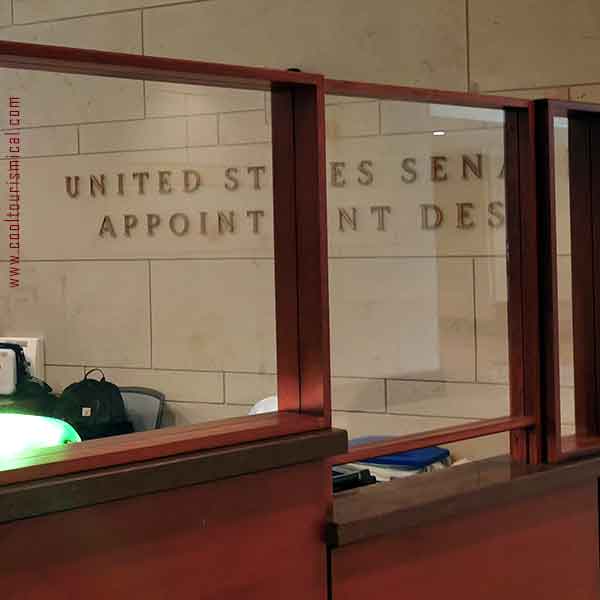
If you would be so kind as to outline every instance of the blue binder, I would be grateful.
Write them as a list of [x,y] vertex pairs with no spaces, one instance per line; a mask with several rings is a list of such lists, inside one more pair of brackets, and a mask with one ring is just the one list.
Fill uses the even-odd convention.
[[[421,449],[414,450],[366,459],[361,460],[360,462],[379,466],[392,467],[408,470],[421,470],[435,463],[445,460],[451,455],[447,449],[439,447],[430,447]],[[391,436],[366,436],[353,439],[349,441],[349,447],[352,448],[370,443],[391,440],[395,438]]]

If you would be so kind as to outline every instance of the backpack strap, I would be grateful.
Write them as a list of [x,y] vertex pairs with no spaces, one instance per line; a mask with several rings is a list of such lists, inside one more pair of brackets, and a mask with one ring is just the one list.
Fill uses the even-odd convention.
[[99,372],[101,375],[102,376],[101,381],[105,382],[104,381],[106,380],[104,372],[99,368],[95,368],[88,371],[84,374],[84,379],[88,379],[88,376],[93,373],[95,372]]

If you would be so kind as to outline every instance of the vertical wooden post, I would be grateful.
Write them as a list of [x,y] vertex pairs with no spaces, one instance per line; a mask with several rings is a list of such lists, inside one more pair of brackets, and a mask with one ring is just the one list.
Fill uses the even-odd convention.
[[301,411],[322,415],[331,423],[330,356],[329,320],[327,216],[326,194],[324,89],[321,85],[312,87],[295,87],[294,102],[296,153],[296,189],[298,261],[299,317],[301,371]]
[[511,432],[511,455],[516,461],[537,463],[541,461],[541,417],[539,409],[540,392],[538,287],[537,276],[537,218],[535,188],[534,122],[532,110],[506,109],[505,134],[506,218],[507,244],[508,328],[509,346],[509,372],[512,416],[533,416],[537,424],[531,430],[516,430]]
[[[525,414],[524,380],[523,363],[524,359],[523,316],[521,301],[523,283],[521,237],[522,235],[520,206],[521,202],[519,144],[519,116],[517,110],[506,110],[504,133],[506,225],[507,296],[508,355],[509,367],[510,416],[520,416]],[[521,429],[510,433],[510,446],[512,459],[522,462],[527,462],[527,436]]]
[[525,414],[533,416],[535,420],[535,426],[527,431],[528,462],[535,464],[542,462],[542,445],[543,435],[542,414],[540,409],[541,399],[541,378],[540,359],[541,355],[540,326],[540,298],[538,273],[538,204],[536,192],[535,119],[535,110],[532,102],[528,111],[520,111],[518,119],[519,131],[520,186],[521,194],[520,210],[521,218],[521,262],[522,266],[523,366],[524,373],[523,384]]
[[558,341],[558,323],[556,312],[558,303],[557,282],[555,195],[554,182],[555,173],[554,164],[554,137],[552,117],[548,101],[544,100],[535,102],[536,120],[536,160],[538,211],[539,255],[538,253],[541,333],[541,353],[543,413],[542,415],[544,426],[543,460],[553,462],[559,460],[561,447],[560,430],[560,397]]
[[299,347],[298,302],[296,218],[294,111],[292,89],[288,86],[273,86],[271,96],[273,172],[274,234],[277,359],[277,389],[279,410],[300,412],[300,366]]
[[272,90],[275,225],[278,361],[278,380],[281,410],[297,410],[301,412],[324,416],[328,425],[331,421],[328,276],[327,216],[325,168],[325,128],[323,84],[321,80],[317,85],[296,85]]
[[600,205],[600,116],[596,115],[590,115],[590,166],[591,186],[592,232],[594,250],[593,265],[595,329],[594,333],[595,347],[595,381],[596,387],[594,396],[590,400],[590,417],[594,420],[596,436],[600,434],[600,399],[598,395],[600,388]]

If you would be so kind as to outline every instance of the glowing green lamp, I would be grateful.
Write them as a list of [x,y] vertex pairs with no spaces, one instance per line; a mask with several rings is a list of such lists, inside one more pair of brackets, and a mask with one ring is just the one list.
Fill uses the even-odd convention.
[[71,443],[81,442],[81,438],[72,426],[65,422],[54,418],[10,413],[2,413],[0,417],[0,462],[4,459],[28,451]]

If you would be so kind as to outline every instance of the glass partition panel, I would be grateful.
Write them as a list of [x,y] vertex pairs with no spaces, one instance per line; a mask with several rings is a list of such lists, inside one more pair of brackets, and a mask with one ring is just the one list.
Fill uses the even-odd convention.
[[350,437],[410,434],[510,415],[508,349],[505,172],[504,159],[504,111],[426,103],[328,96],[326,102],[328,183],[328,205],[333,423],[349,430]]
[[510,432],[503,432],[492,435],[479,437],[445,445],[451,453],[454,461],[472,460],[475,456],[478,460],[510,454]]
[[542,291],[540,302],[543,318],[543,343],[547,350],[544,363],[545,393],[543,397],[547,433],[546,440],[548,461],[559,461],[578,454],[596,452],[599,446],[598,390],[600,357],[597,346],[600,322],[598,318],[599,278],[598,264],[600,217],[596,200],[599,188],[597,173],[600,142],[598,119],[595,106],[562,101],[539,101],[537,105],[539,126],[538,159],[540,167],[541,245],[544,259],[540,264]]
[[561,436],[572,435],[575,431],[574,365],[573,358],[573,314],[571,258],[571,219],[569,169],[569,122],[567,117],[553,117],[554,139],[555,190],[556,212],[557,252],[558,322],[558,341],[560,376]]
[[[276,355],[271,134],[268,112],[269,96],[266,92],[10,69],[2,69],[1,111],[6,209],[0,285],[0,338],[42,338],[45,357],[35,366],[35,375],[50,385],[57,398],[68,385],[81,380],[88,369],[98,368],[117,386],[152,388],[166,397],[162,426],[187,424],[247,414],[257,402],[276,394]],[[9,392],[0,397],[0,411],[38,410],[61,418],[61,409],[53,406],[35,409]],[[131,403],[133,413],[155,410],[152,404]],[[276,410],[276,403],[270,400],[264,410]],[[152,418],[138,425],[152,428]]]

